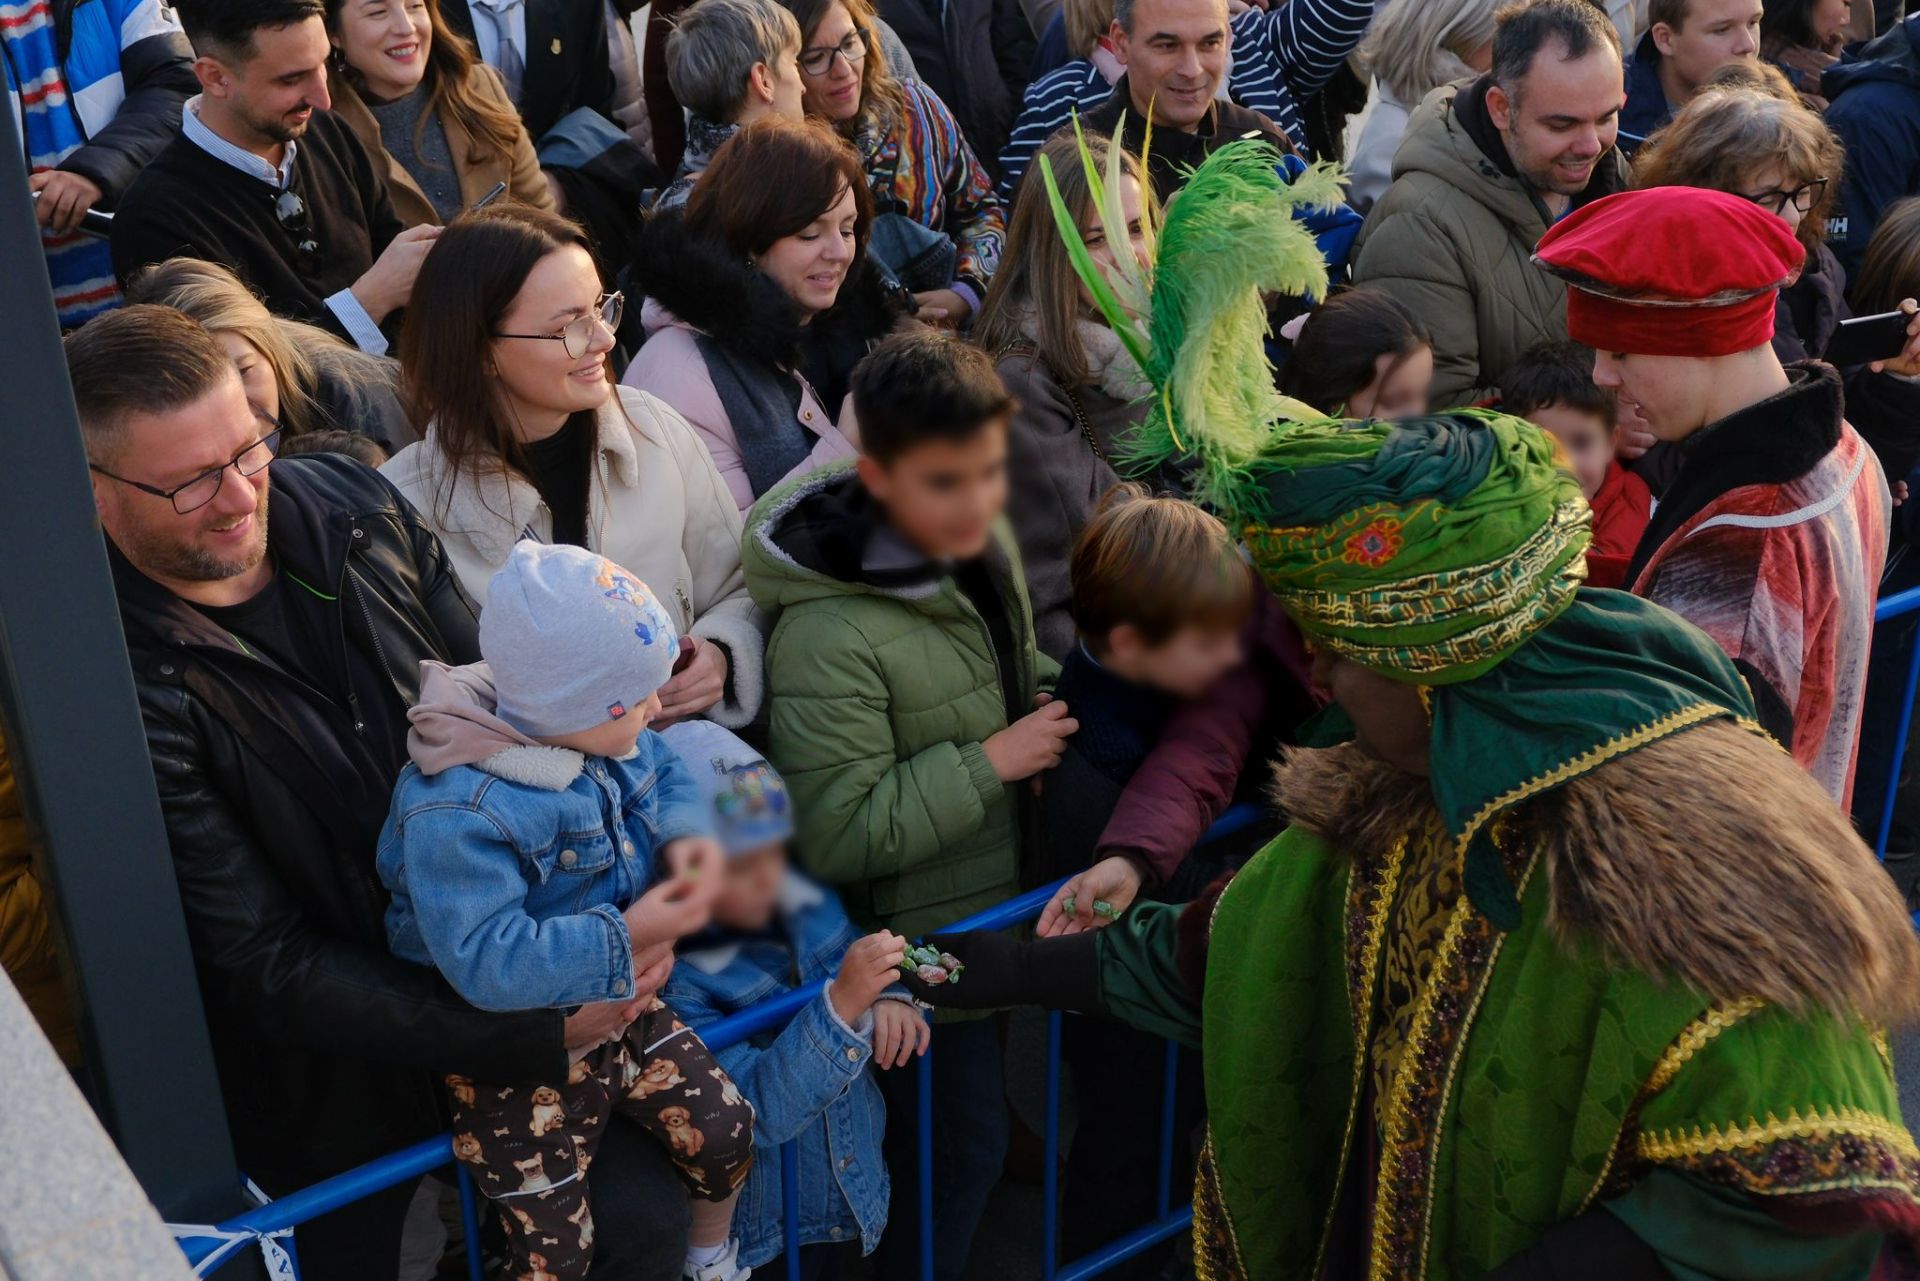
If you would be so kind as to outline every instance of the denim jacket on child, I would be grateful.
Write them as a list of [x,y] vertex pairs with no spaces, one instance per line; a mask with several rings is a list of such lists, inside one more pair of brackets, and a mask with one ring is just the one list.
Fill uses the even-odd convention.
[[401,773],[379,844],[376,869],[393,898],[385,916],[391,948],[401,958],[436,967],[464,998],[480,1009],[503,1011],[572,1006],[627,998],[633,991],[634,959],[622,911],[653,883],[658,850],[673,839],[710,833],[711,816],[688,769],[656,733],[646,730],[629,758],[588,757],[567,749],[523,744],[429,775],[415,761]]
[[[734,1232],[741,1242],[739,1262],[755,1269],[779,1256],[784,1249],[782,1165],[771,1150],[790,1140],[798,1140],[799,1241],[807,1244],[862,1240],[864,1253],[873,1251],[885,1227],[890,1184],[881,1148],[886,1107],[870,1070],[872,1015],[865,1013],[854,1027],[842,1022],[823,993],[783,1028],[716,1052],[716,1058],[756,1110],[755,1147],[769,1155],[756,1162],[735,1213]],[[774,929],[766,936],[732,938],[716,929],[686,942],[662,997],[696,1031],[724,1016],[816,980],[831,979],[858,934],[836,896],[796,873],[788,872]],[[908,999],[902,987],[881,999]]]

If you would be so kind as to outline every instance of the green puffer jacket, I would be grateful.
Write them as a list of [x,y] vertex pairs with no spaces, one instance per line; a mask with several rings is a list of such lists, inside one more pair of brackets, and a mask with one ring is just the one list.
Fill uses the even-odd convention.
[[[1414,109],[1392,164],[1393,183],[1373,207],[1357,243],[1353,271],[1355,283],[1376,288],[1398,299],[1430,329],[1434,345],[1433,403],[1436,407],[1472,404],[1492,396],[1504,371],[1533,343],[1566,336],[1566,285],[1531,263],[1535,246],[1551,224],[1520,178],[1502,172],[1468,132],[1456,107],[1479,83],[1466,81],[1434,90]],[[1601,156],[1587,189],[1591,197],[1624,187],[1627,166],[1616,148]]]
[[[742,559],[749,592],[774,623],[766,654],[771,727],[768,757],[784,776],[795,807],[798,856],[808,871],[837,887],[860,925],[918,935],[1006,899],[1019,891],[1021,809],[1015,789],[999,782],[981,744],[1008,724],[1007,706],[986,624],[949,576],[937,577],[926,561],[905,560],[847,463],[811,473],[765,494],[748,514]],[[987,560],[1014,635],[1019,708],[1052,683],[1058,668],[1035,648],[1031,610],[1015,545],[1003,523]]]

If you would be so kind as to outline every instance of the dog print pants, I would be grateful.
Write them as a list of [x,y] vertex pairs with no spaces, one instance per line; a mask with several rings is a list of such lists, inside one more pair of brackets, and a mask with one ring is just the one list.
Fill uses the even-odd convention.
[[692,1197],[722,1202],[743,1184],[752,1166],[754,1111],[699,1038],[657,998],[624,1035],[574,1063],[564,1084],[497,1087],[454,1075],[445,1078],[454,1102],[454,1151],[474,1179],[478,1191],[497,1205],[509,1240],[516,1281],[568,1281],[586,1277],[592,1257],[593,1229],[586,1175],[609,1116],[617,1112],[640,1124],[668,1149]]

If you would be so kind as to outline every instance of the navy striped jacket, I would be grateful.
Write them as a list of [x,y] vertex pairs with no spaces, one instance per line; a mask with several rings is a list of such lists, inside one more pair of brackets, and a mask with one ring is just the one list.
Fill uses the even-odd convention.
[[[1372,18],[1373,0],[1290,0],[1271,11],[1251,9],[1232,20],[1232,63],[1228,88],[1232,100],[1266,116],[1304,150],[1307,144],[1298,106],[1319,91],[1356,46]],[[1076,109],[1083,114],[1108,97],[1112,89],[1088,58],[1077,58],[1034,81],[1027,88],[1020,113],[1000,157],[1001,176],[997,191],[1002,203],[1010,206],[1020,178],[1033,155],[1052,133],[1067,125]]]

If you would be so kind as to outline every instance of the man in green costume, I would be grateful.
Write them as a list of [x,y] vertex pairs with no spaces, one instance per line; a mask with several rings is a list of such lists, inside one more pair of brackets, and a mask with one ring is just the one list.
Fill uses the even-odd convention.
[[[1202,494],[1240,529],[1253,562],[1315,647],[1318,678],[1352,722],[1351,742],[1291,752],[1276,770],[1276,796],[1293,825],[1222,889],[1195,905],[1135,905],[1113,926],[1025,944],[988,934],[934,938],[969,964],[964,984],[921,993],[936,1004],[1030,1002],[1105,1014],[1202,1047],[1209,1125],[1195,1196],[1195,1262],[1202,1278],[1398,1279],[1850,1278],[1910,1274],[1920,1240],[1920,1153],[1900,1117],[1884,1027],[1909,1020],[1920,997],[1920,950],[1898,894],[1828,796],[1755,723],[1745,683],[1712,640],[1667,611],[1623,593],[1582,589],[1590,515],[1549,437],[1520,420],[1474,410],[1394,423],[1299,420],[1294,405],[1267,404],[1257,432],[1222,430],[1200,406],[1225,403],[1217,370],[1168,349],[1210,328],[1212,313],[1168,315],[1200,294],[1167,253],[1206,247],[1177,204],[1162,231],[1148,321],[1137,304],[1109,320],[1134,326],[1162,395],[1140,451],[1199,455]],[[1220,153],[1189,183],[1185,215],[1223,229],[1262,165]],[[1210,382],[1204,397],[1178,385],[1182,369]]]

